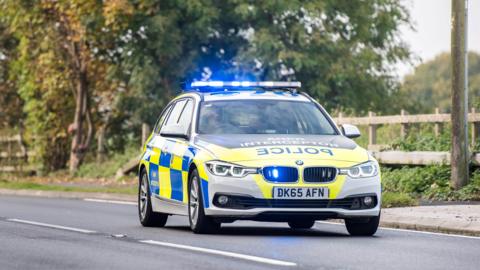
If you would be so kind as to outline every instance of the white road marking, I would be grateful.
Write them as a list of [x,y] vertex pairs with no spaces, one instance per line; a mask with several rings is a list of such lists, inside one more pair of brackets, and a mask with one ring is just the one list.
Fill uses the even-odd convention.
[[161,242],[152,240],[142,240],[138,242],[149,244],[180,249],[195,251],[205,253],[223,256],[235,258],[252,261],[262,263],[281,266],[296,266],[297,264],[293,262],[284,261],[249,255],[242,254],[231,252],[218,250],[199,247],[184,245],[165,242]]
[[[425,231],[414,230],[395,228],[391,228],[379,226],[379,229],[385,230],[396,231],[406,232],[423,234],[432,235],[444,236],[455,237],[473,239],[480,240],[480,237],[476,236],[471,236],[455,234],[442,233]],[[325,221],[318,221],[316,222],[322,224],[339,225],[344,226],[344,224],[342,223],[331,222]]]
[[38,222],[25,220],[19,219],[7,219],[8,221],[26,224],[44,227],[52,228],[70,231],[88,234],[96,233],[95,231],[77,228],[70,227],[58,225],[51,224]]
[[91,198],[85,198],[84,201],[92,202],[107,203],[115,204],[130,205],[135,205],[136,207],[137,203],[135,202],[124,201],[114,200],[97,199]]

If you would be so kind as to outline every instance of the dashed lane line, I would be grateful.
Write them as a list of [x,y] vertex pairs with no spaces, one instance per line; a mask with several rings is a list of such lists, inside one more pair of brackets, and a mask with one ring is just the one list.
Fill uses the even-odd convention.
[[240,259],[262,263],[267,264],[281,266],[296,266],[297,264],[293,262],[279,260],[262,257],[255,256],[243,254],[231,252],[212,249],[185,245],[157,241],[151,240],[142,240],[138,242],[148,244],[173,248],[193,251],[210,254],[228,257]]
[[[278,266],[287,266],[292,267],[297,265],[296,263],[292,262],[274,259],[256,256],[238,253],[213,249],[194,246],[165,242],[150,240],[144,240],[126,239],[127,237],[124,236],[120,237],[116,237],[116,235],[110,235],[117,239],[125,239],[132,242],[147,244],[164,247],[196,252],[233,258],[254,262]],[[109,235],[105,233],[97,233],[96,231],[78,228],[59,225],[39,222],[35,221],[21,219],[11,218],[7,218],[3,220],[12,222],[30,225],[75,232],[79,233],[90,234]]]
[[71,227],[64,226],[52,224],[44,223],[33,221],[11,218],[13,219],[6,219],[9,221],[13,222],[26,224],[38,226],[51,228],[63,230],[70,231],[87,234],[92,234],[97,232],[95,231],[89,230]]

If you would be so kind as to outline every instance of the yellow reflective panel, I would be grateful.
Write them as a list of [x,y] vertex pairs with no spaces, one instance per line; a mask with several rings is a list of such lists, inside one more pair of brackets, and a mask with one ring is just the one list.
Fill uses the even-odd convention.
[[182,171],[182,175],[183,189],[183,201],[184,203],[188,203],[188,172]]
[[170,168],[161,166],[160,165],[158,169],[159,171],[159,175],[160,183],[159,188],[160,192],[159,196],[166,198],[171,198],[171,191],[170,172]]

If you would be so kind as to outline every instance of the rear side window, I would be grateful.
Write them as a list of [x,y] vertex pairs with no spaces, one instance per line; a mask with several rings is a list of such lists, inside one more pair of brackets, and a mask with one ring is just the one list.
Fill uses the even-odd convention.
[[187,100],[181,100],[177,102],[176,102],[168,117],[163,126],[169,126],[178,124],[178,121],[183,110],[186,104]]
[[193,102],[192,100],[188,100],[178,120],[178,124],[185,128],[185,131],[187,131],[190,126],[191,118],[192,120],[193,110]]
[[166,118],[169,114],[171,110],[173,107],[173,105],[169,105],[164,111],[157,121],[157,123],[155,125],[154,131],[156,134],[160,133],[160,130]]

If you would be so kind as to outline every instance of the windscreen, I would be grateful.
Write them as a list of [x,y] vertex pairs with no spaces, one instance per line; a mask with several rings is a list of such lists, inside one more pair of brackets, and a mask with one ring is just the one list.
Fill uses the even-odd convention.
[[290,101],[268,100],[225,100],[223,101],[213,101],[203,102],[200,108],[199,116],[199,120],[197,132],[200,134],[293,134],[316,135],[333,135],[337,133],[326,117],[315,104],[310,102]]

